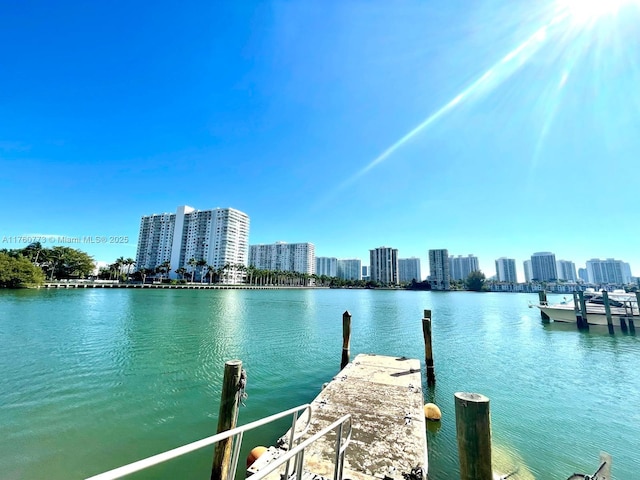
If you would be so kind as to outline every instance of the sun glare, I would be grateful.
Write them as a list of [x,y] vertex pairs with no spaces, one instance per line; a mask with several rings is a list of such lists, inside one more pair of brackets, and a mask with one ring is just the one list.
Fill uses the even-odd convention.
[[615,16],[621,7],[628,4],[640,4],[640,0],[558,0],[558,8],[561,13],[568,16],[577,23],[591,23],[603,17],[611,15]]

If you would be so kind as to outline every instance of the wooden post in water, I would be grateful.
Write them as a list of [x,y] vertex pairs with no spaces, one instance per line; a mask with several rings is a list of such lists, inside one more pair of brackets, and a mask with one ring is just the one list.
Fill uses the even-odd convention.
[[[241,392],[241,384],[242,364],[242,360],[232,360],[225,363],[223,383],[219,413],[217,432],[218,433],[234,428],[236,425]],[[228,438],[217,443],[215,446],[213,463],[211,475],[211,480],[227,480],[231,461],[233,438]]]
[[581,329],[585,328],[584,327],[578,296],[578,292],[574,291],[573,295],[574,305],[574,311],[576,318],[577,328],[581,330]]
[[[540,305],[545,305],[547,302],[546,292],[544,290],[538,292],[539,296],[539,301]],[[550,318],[546,313],[541,310],[541,312],[540,310],[542,320],[546,323],[548,323],[550,319]]]
[[587,309],[586,304],[584,299],[584,295],[583,291],[579,291],[578,294],[580,305],[581,314],[582,322],[582,328],[588,330],[589,328],[587,316]]
[[612,334],[614,333],[614,329],[613,325],[612,318],[608,293],[605,289],[602,292],[605,311],[606,316],[607,320],[607,324],[609,333]]
[[455,403],[456,428],[461,480],[493,480],[491,461],[491,438],[490,417],[489,398],[481,394],[461,392],[454,393]]
[[[630,311],[631,309],[629,320],[629,325],[630,333],[634,335],[635,335],[635,326],[633,317],[634,311],[633,306],[634,305],[630,304]],[[640,291],[639,291],[635,293],[636,297],[636,300],[637,304],[636,304],[639,314],[640,312]]]
[[351,323],[351,315],[348,310],[343,313],[343,344],[342,349],[341,370],[349,363],[350,357],[350,345]]
[[433,356],[432,341],[432,331],[431,310],[424,309],[424,317],[422,321],[425,346],[425,358],[427,382],[428,386],[435,385],[435,372]]

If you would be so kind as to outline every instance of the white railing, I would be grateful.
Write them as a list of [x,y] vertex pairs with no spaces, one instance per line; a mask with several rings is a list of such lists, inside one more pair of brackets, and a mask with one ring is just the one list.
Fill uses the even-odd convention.
[[[350,415],[345,415],[298,445],[276,460],[272,462],[265,468],[250,476],[251,480],[260,480],[268,475],[282,465],[286,463],[285,472],[280,478],[301,480],[304,472],[304,450],[309,446],[332,431],[336,430],[335,463],[333,480],[342,480],[345,452],[350,441],[352,432]],[[289,462],[293,459],[294,461],[293,473],[289,474]],[[346,438],[343,438],[345,426],[348,423]]]
[[[186,454],[214,444],[233,436],[234,440],[232,455],[232,464],[229,470],[229,480],[234,479],[243,435],[247,431],[263,426],[292,414],[292,424],[290,442],[292,446],[298,442],[300,438],[308,429],[311,417],[311,407],[308,403],[250,423],[191,443],[144,459],[94,476],[88,478],[85,480],[108,480],[117,479],[159,464]],[[296,434],[296,425],[300,412],[306,412],[307,421],[303,429]]]
[[[334,430],[336,431],[334,480],[342,480],[345,451],[350,441],[352,429],[350,415],[344,416],[300,444],[300,439],[308,430],[311,419],[311,407],[308,403],[256,421],[168,451],[88,478],[85,480],[109,480],[121,478],[138,471],[148,468],[227,439],[233,436],[232,461],[227,479],[231,480],[235,478],[240,450],[244,433],[292,414],[292,426],[290,431],[289,446],[288,452],[270,463],[263,469],[253,475],[251,480],[260,480],[281,466],[286,464],[282,478],[300,480],[303,474],[304,452],[307,447]],[[306,417],[306,423],[302,429],[296,432],[296,426],[301,410]],[[293,459],[293,469],[289,467]],[[348,422],[348,426],[345,435],[345,426]]]

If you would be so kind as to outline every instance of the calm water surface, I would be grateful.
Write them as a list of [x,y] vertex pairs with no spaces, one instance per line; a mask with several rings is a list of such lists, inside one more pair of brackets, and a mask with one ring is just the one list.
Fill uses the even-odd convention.
[[[437,403],[443,411],[443,422],[428,432],[431,480],[458,479],[453,393],[457,391],[476,391],[490,397],[495,460],[515,465],[535,479],[565,479],[574,472],[594,473],[600,449],[613,454],[613,477],[618,480],[640,479],[640,337],[607,334],[606,328],[580,333],[571,325],[541,323],[538,311],[527,307],[536,295],[349,290],[204,291],[184,290],[85,290],[0,291],[0,479],[80,479],[215,433],[224,361],[241,358],[248,373],[247,400],[239,415],[241,424],[312,400],[340,366],[342,314],[347,309],[353,314],[351,352],[424,357],[421,323],[423,308],[432,309],[437,386],[425,392],[425,400]],[[130,478],[209,478],[211,451],[205,450]],[[272,444],[287,426],[283,425],[245,437],[245,450],[259,444]]]

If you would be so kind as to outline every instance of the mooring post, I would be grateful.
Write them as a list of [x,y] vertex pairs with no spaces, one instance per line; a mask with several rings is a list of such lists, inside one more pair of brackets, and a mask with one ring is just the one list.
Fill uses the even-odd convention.
[[577,328],[580,330],[584,328],[584,323],[581,311],[579,298],[578,296],[578,292],[574,291],[573,295],[574,305],[574,312],[575,312]]
[[[538,292],[539,296],[539,304],[542,305],[547,305],[547,300],[546,293],[544,290]],[[546,313],[541,310],[540,311],[542,320],[546,323],[550,320],[550,318]]]
[[343,341],[342,352],[341,365],[340,369],[342,370],[349,363],[350,357],[350,345],[351,323],[351,315],[348,310],[343,313]]
[[428,385],[434,385],[436,380],[435,377],[435,372],[433,356],[432,341],[432,331],[431,310],[424,309],[424,317],[422,321],[425,346],[425,358],[427,382]]
[[[629,329],[631,334],[635,335],[635,326],[633,317],[634,311],[632,302],[630,302],[630,308],[629,325]],[[635,292],[636,298],[636,305],[639,313],[640,315],[640,290],[639,292]]]
[[[241,399],[242,389],[241,381],[242,373],[242,360],[232,360],[225,363],[223,383],[219,413],[217,434],[236,427],[239,404]],[[232,450],[233,438],[228,438],[217,443],[215,446],[213,463],[211,475],[211,480],[227,480],[229,477],[229,470]]]
[[607,322],[608,330],[610,334],[614,333],[613,321],[612,320],[610,305],[608,294],[609,293],[605,290],[602,291],[603,300]]
[[587,315],[587,309],[584,297],[584,295],[583,291],[579,291],[578,294],[580,305],[581,314],[582,322],[582,328],[588,330],[589,328],[588,320]]
[[481,394],[462,392],[454,393],[455,403],[456,428],[461,480],[493,480],[491,461],[491,434],[489,398]]

